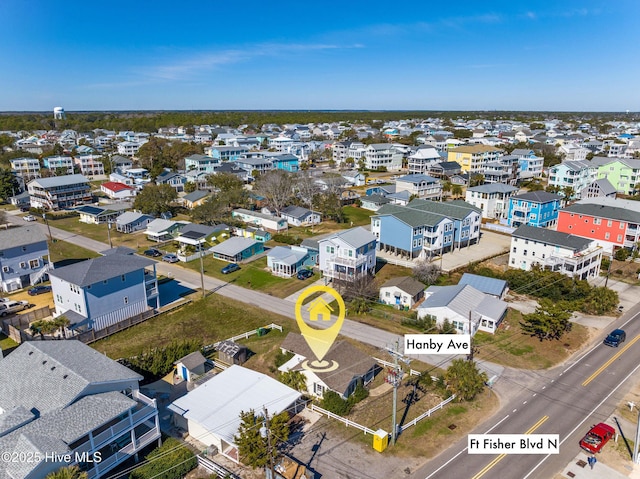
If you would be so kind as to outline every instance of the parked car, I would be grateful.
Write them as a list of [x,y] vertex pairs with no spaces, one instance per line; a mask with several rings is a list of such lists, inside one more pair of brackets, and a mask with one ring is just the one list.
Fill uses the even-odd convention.
[[50,292],[52,289],[50,285],[41,285],[31,288],[28,292],[29,296],[33,296],[45,293]]
[[600,423],[593,426],[580,442],[580,447],[589,452],[594,454],[600,452],[605,445],[615,434],[614,428],[604,423]]
[[162,256],[162,253],[158,250],[154,248],[150,248],[152,249],[145,250],[143,254],[147,256],[154,257],[158,257]]
[[16,312],[28,309],[31,306],[29,302],[22,300],[20,301],[11,301],[0,303],[0,316],[4,317],[5,315],[16,313]]
[[37,221],[36,217],[30,214],[29,215],[25,215],[23,218],[23,220],[28,222]]
[[241,269],[239,265],[235,263],[230,263],[221,269],[221,273],[224,274],[228,274],[237,271]]
[[162,259],[163,261],[171,263],[175,263],[179,261],[179,259],[176,254],[170,253],[166,254],[162,257]]
[[30,211],[30,207],[26,206],[21,206],[20,209],[21,212],[28,212]]
[[302,280],[308,279],[308,278],[312,277],[314,273],[313,272],[312,270],[304,269],[297,272],[297,279]]
[[624,330],[620,329],[616,329],[607,336],[603,342],[606,346],[617,347],[626,340],[626,334]]

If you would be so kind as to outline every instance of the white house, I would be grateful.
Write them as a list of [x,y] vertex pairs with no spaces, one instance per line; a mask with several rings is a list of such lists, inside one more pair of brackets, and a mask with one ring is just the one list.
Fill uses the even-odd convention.
[[511,248],[509,258],[509,267],[530,270],[533,265],[538,265],[546,269],[559,272],[568,276],[580,279],[598,278],[600,271],[600,266],[603,252],[603,248],[597,245],[597,242],[591,239],[556,231],[524,225],[512,232]]
[[502,321],[507,311],[507,303],[490,295],[484,294],[471,286],[458,284],[451,286],[430,286],[425,292],[425,299],[418,307],[418,317],[423,318],[428,315],[435,316],[437,326],[442,326],[444,319],[448,320],[455,332],[474,335],[479,330],[494,333]]
[[384,283],[380,288],[379,295],[380,302],[389,305],[400,307],[412,308],[417,302],[421,300],[424,295],[425,285],[419,281],[409,276],[392,278]]
[[506,219],[509,203],[509,198],[518,193],[518,188],[513,186],[500,183],[491,183],[467,188],[466,192],[465,201],[470,204],[482,210],[482,217],[489,219]]
[[10,160],[11,169],[14,171],[25,180],[29,181],[28,180],[40,177],[40,161],[36,158],[16,158]]
[[410,174],[427,174],[430,168],[434,165],[444,160],[444,159],[434,147],[421,147],[409,156],[408,157],[408,169]]
[[293,205],[289,205],[281,210],[281,217],[287,220],[288,224],[292,226],[308,226],[318,224],[321,222],[321,214],[305,208]]
[[442,185],[439,180],[430,176],[422,174],[409,174],[396,179],[396,193],[407,191],[410,195],[414,195],[418,198],[440,200],[442,197]]
[[242,209],[236,209],[232,211],[232,217],[237,218],[245,223],[259,227],[268,230],[278,232],[288,230],[288,223],[286,219],[256,211],[252,211],[240,208]]
[[358,227],[335,233],[319,241],[319,268],[325,277],[346,280],[353,280],[366,273],[371,274],[375,272],[376,260],[376,249],[377,239],[372,233],[361,227]]
[[136,189],[133,187],[122,183],[109,181],[101,184],[101,191],[107,195],[110,199],[117,200],[126,200],[133,199],[136,195]]
[[391,144],[369,144],[364,151],[364,165],[366,169],[374,170],[382,168],[386,168],[388,170],[400,170],[402,167],[402,162],[403,154]]
[[259,416],[265,407],[270,416],[286,411],[293,415],[302,407],[299,403],[301,393],[266,375],[237,365],[232,365],[175,401],[167,407],[173,414],[173,419],[176,426],[189,433],[189,435],[208,447],[215,447],[223,455],[235,462],[239,463],[238,448],[234,439],[241,422],[240,413],[252,410]]

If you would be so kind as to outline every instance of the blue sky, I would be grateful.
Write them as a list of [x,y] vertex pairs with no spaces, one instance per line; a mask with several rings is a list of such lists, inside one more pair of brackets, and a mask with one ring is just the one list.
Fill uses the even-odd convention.
[[224,1],[177,2],[119,1],[100,2],[0,0],[0,111],[46,111],[60,104],[67,110],[220,109],[551,110],[613,111],[640,111],[640,64],[637,51],[640,44],[640,4],[637,0],[595,1],[467,1],[447,2],[314,1],[310,2]]

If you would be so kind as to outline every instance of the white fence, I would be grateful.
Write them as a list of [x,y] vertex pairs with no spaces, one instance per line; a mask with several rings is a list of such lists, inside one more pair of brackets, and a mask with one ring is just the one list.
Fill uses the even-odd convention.
[[311,406],[311,411],[318,412],[329,417],[337,420],[344,423],[348,427],[354,427],[361,430],[366,434],[374,435],[375,431],[367,427],[354,422],[348,419],[333,413],[317,406],[312,403]]
[[187,256],[179,252],[177,254],[178,259],[182,262],[189,262],[199,258],[201,254],[203,258],[207,256],[208,255],[212,254],[212,250],[210,249],[206,249],[206,250],[199,252],[197,252],[191,255]]
[[[226,340],[233,342],[239,339],[248,339],[250,336],[258,334],[259,329],[276,329],[282,332],[283,330],[282,326],[278,325],[272,322],[271,324],[240,334]],[[214,349],[216,349],[220,342],[216,342],[216,343],[208,345],[203,347],[204,352],[206,353]]]
[[427,411],[401,427],[402,432],[408,428],[417,424],[421,420],[427,417],[431,416],[432,413],[443,408],[447,404],[455,399],[456,395],[452,395],[452,396],[438,404],[438,405],[432,408]]
[[504,225],[497,224],[491,223],[486,223],[481,226],[482,229],[484,229],[508,235],[511,235],[516,228],[511,227]]
[[[373,359],[382,365],[386,367],[395,367],[394,363],[389,362],[375,357],[373,357]],[[418,376],[422,374],[421,372],[416,370],[410,369],[409,371],[410,375],[414,376]],[[430,377],[435,381],[439,380],[438,379],[438,378],[434,376]]]

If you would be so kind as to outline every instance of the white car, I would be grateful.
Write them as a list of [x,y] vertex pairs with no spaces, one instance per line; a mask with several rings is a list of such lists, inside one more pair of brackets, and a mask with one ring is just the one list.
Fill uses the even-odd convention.
[[31,306],[29,302],[23,300],[19,301],[9,301],[0,303],[0,316],[4,316],[28,309]]
[[25,221],[31,222],[33,221],[37,221],[36,217],[32,215],[29,214],[29,215],[24,216],[23,219]]

